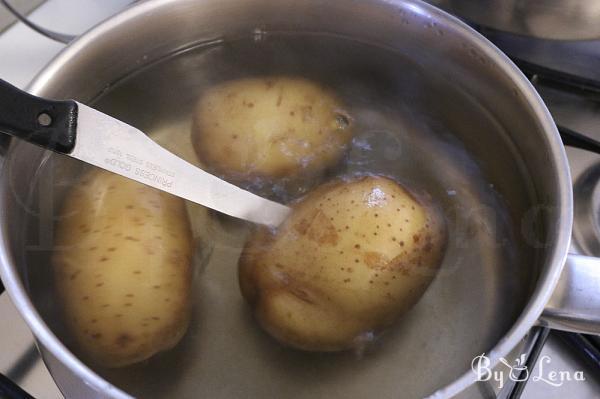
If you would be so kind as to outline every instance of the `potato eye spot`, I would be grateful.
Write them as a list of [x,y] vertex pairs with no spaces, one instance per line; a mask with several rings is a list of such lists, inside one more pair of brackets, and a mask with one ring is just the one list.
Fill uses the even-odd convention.
[[350,117],[349,116],[345,114],[340,112],[336,112],[335,114],[335,118],[337,125],[339,129],[345,129],[349,127],[351,123],[350,121]]

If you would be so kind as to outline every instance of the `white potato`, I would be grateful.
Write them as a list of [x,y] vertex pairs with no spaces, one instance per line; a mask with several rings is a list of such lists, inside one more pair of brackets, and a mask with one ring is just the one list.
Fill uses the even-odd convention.
[[173,347],[185,334],[190,316],[190,299],[192,238],[183,200],[108,172],[95,170],[86,175],[67,195],[57,227],[53,262],[56,288],[63,306],[65,321],[82,355],[94,363],[109,367],[123,366],[146,359],[158,352]]
[[265,330],[282,343],[301,349],[313,351],[335,351],[359,347],[397,319],[416,303],[436,274],[444,253],[445,243],[445,225],[439,214],[430,207],[424,205],[400,185],[388,178],[369,176],[347,181],[339,180],[319,187],[296,204],[291,215],[276,232],[260,227],[246,244],[239,263],[239,277],[242,294],[250,304],[258,321]]
[[222,83],[204,92],[195,109],[192,131],[192,142],[201,161],[216,173],[237,184],[264,184],[313,180],[327,169],[336,165],[343,155],[352,137],[351,119],[340,100],[329,90],[307,79],[290,77],[264,77],[243,79]]

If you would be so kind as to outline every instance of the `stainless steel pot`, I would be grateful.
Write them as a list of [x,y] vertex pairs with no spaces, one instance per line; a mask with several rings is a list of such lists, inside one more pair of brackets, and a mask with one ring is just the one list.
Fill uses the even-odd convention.
[[598,2],[582,0],[497,0],[487,1],[465,0],[432,0],[428,2],[475,23],[503,31],[545,39],[574,40],[600,39],[600,6]]
[[[177,355],[162,357],[156,365],[129,370],[126,377],[86,366],[61,342],[62,332],[56,320],[52,287],[48,280],[48,251],[52,244],[53,220],[43,218],[60,201],[62,177],[69,174],[72,166],[30,145],[13,142],[4,157],[0,186],[1,232],[0,271],[6,289],[36,337],[42,356],[62,392],[69,398],[131,397],[113,383],[133,389],[140,396],[196,397],[200,392],[209,397],[256,396],[364,396],[368,393],[383,397],[453,396],[468,388],[477,377],[470,370],[471,358],[486,351],[494,365],[518,345],[531,326],[540,325],[575,331],[600,332],[600,273],[597,259],[567,255],[572,225],[572,193],[568,167],[561,141],[548,111],[528,81],[498,49],[458,20],[421,1],[285,0],[274,2],[266,0],[151,0],[135,6],[97,26],[67,47],[32,83],[29,91],[46,97],[73,98],[86,103],[111,90],[112,85],[175,52],[184,52],[197,43],[218,43],[249,36],[261,41],[271,32],[333,36],[387,49],[409,60],[416,70],[395,69],[389,78],[399,77],[421,89],[420,111],[432,115],[428,123],[442,125],[447,134],[477,159],[481,170],[508,209],[516,256],[498,268],[493,261],[507,251],[501,244],[483,250],[451,238],[447,259],[440,276],[391,341],[384,343],[376,359],[366,359],[357,370],[344,367],[352,356],[330,360],[273,347],[263,335],[242,339],[234,333],[238,329],[255,330],[237,294],[220,297],[220,285],[203,284],[197,289],[220,300],[207,304],[200,299],[195,317],[203,320],[187,334],[201,342],[197,346],[186,341]],[[462,182],[466,201],[484,201],[470,185],[469,180],[478,178],[467,163],[457,169],[445,164],[445,152],[432,153],[427,163],[439,165],[439,173]],[[118,116],[147,130],[148,113],[131,104],[144,92],[130,94],[104,102],[109,112],[113,101],[122,104]],[[191,82],[203,71],[201,63],[180,62],[172,68]],[[229,264],[222,264],[223,281],[235,279]],[[168,92],[169,82],[159,75],[153,75],[154,82]],[[226,313],[213,311],[221,302],[227,302]],[[211,332],[201,326],[223,326]],[[397,363],[381,363],[391,356]],[[485,228],[475,223],[470,230]],[[182,93],[170,91],[171,98]],[[23,199],[33,199],[36,207]],[[372,365],[385,364],[385,370]]]

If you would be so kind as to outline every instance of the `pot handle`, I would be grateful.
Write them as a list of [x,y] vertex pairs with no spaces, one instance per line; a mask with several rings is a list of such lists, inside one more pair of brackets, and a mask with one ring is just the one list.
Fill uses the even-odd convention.
[[579,255],[569,254],[556,287],[538,322],[543,326],[559,330],[595,334],[600,334],[600,258]]

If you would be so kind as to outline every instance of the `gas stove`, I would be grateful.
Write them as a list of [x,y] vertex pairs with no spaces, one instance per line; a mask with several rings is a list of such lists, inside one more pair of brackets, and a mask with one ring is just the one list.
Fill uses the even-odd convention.
[[[600,41],[555,42],[532,39],[482,29],[486,36],[511,56],[526,63],[545,67],[527,73],[543,98],[558,124],[600,141],[600,86],[588,88],[576,82],[565,83],[559,79],[547,78],[545,68],[574,76],[583,81],[600,82]],[[467,398],[524,398],[528,399],[547,398],[566,398],[591,399],[600,397],[600,360],[592,361],[581,353],[581,347],[565,333],[549,332],[537,329],[529,335],[528,355],[538,360],[529,367],[530,377],[526,384],[505,382],[512,389],[499,389],[498,385],[490,382],[477,384],[460,396]],[[44,365],[35,347],[33,337],[6,294],[1,294],[0,302],[0,372],[7,376],[36,398],[63,398]],[[576,148],[566,147],[573,180],[575,200],[575,222],[571,252],[600,256],[600,155]],[[64,45],[44,37],[18,22],[0,32],[0,77],[20,87],[25,87],[35,75]],[[130,4],[132,0],[47,0],[29,15],[32,20],[45,27],[66,33],[77,34]],[[570,380],[550,377],[561,373],[571,376]],[[576,372],[581,372],[586,381],[572,379]],[[19,5],[19,0],[13,0],[12,4]]]

